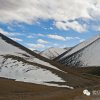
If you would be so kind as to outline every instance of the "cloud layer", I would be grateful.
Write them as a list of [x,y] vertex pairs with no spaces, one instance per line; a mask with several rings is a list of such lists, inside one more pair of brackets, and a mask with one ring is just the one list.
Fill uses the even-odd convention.
[[62,36],[50,34],[47,36],[52,39],[60,40],[65,41],[65,38]]
[[[79,23],[75,22],[71,23],[71,24],[67,22],[70,20],[74,20],[79,18],[83,18],[96,20],[100,20],[100,0],[59,0],[59,3],[58,0],[19,0],[21,1],[15,0],[0,0],[0,22],[10,23],[14,21],[19,22],[23,22],[28,24],[32,24],[33,23],[39,19],[51,19],[55,21],[57,28],[63,29],[66,30],[69,28],[71,28],[76,31],[81,32],[85,31],[85,30],[84,26],[79,25]],[[75,26],[76,24],[76,28]],[[61,23],[58,23],[59,22]]]
[[74,22],[65,22],[67,23],[63,22],[56,22],[55,25],[57,28],[63,30],[61,29],[65,30],[69,30],[70,28],[80,33],[83,32],[87,31],[86,30],[86,24],[80,25],[82,24],[80,24],[76,21],[72,21]]
[[42,48],[45,48],[45,45],[43,44],[39,44],[27,43],[27,46],[29,46],[29,49],[34,50]]
[[38,39],[37,41],[38,43],[47,44],[49,42],[47,41],[42,39]]

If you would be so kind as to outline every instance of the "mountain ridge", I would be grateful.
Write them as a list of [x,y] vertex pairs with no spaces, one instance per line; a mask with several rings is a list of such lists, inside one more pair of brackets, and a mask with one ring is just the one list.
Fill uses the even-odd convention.
[[57,57],[64,52],[68,50],[67,49],[54,47],[50,47],[52,48],[49,48],[41,52],[40,51],[40,55],[41,55],[51,60]]
[[[100,39],[100,35],[97,35],[97,36],[92,38],[92,39],[89,39],[89,40],[85,41],[75,46],[75,47],[72,48],[71,50],[69,50],[67,53],[66,52],[61,55],[60,56],[54,59],[55,61],[60,62],[61,64],[67,65],[67,64],[72,66],[78,66],[78,64],[75,64],[75,65],[74,64],[71,64],[72,60],[66,60],[70,58],[70,59],[73,59],[73,61],[75,61],[74,57],[76,55],[78,56],[78,53],[81,53],[81,51],[85,51],[86,48],[90,48],[92,44],[92,45],[97,42],[96,41],[98,41]],[[80,55],[79,58],[77,57],[78,60],[80,58],[80,61],[81,61],[81,56],[86,54],[85,53]],[[92,51],[93,52],[92,48],[94,48],[95,46],[91,48],[91,51],[89,51],[87,50],[88,53]],[[99,47],[96,46],[97,49],[97,51],[100,49]],[[96,45],[99,45],[100,42],[97,43]],[[96,54],[96,50],[94,50],[94,52]],[[87,58],[88,56],[84,58]],[[84,66],[87,66],[86,64]],[[94,57],[92,56],[92,58]],[[67,63],[68,61],[69,63]],[[65,62],[66,64],[64,64]],[[83,66],[82,64],[81,66]],[[95,66],[95,65],[92,65]],[[98,53],[99,54],[99,52]],[[88,59],[90,59],[88,58]],[[73,57],[72,56],[73,56]],[[83,62],[84,63],[84,62]],[[79,65],[80,66],[80,65]],[[89,66],[89,65],[88,66]]]

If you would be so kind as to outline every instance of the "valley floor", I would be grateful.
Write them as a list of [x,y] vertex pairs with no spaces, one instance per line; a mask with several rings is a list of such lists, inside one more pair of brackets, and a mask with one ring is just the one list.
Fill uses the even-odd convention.
[[[47,86],[39,85],[28,83],[21,82],[17,82],[13,80],[2,78],[0,78],[0,100],[100,100],[100,95],[95,95],[91,94],[91,96],[87,96],[83,94],[83,92],[84,88],[79,88],[72,90],[65,88],[51,87]],[[98,88],[94,88],[100,90],[100,86],[96,87]]]

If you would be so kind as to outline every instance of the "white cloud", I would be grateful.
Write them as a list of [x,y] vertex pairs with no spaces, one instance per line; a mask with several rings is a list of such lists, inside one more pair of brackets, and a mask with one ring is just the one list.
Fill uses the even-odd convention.
[[12,40],[22,42],[23,40],[19,38],[13,38],[11,37]]
[[47,44],[49,42],[47,41],[42,39],[38,39],[37,42],[40,43]]
[[72,21],[74,22],[56,22],[55,25],[58,29],[69,30],[67,29],[72,29],[76,31],[81,33],[82,32],[86,31],[86,25],[85,24],[83,25],[80,24],[76,21]]
[[50,34],[49,36],[48,34],[48,37],[53,39],[65,41],[65,38],[62,36]]
[[11,36],[15,35],[15,33],[11,33],[6,31],[1,28],[0,29],[0,33],[5,34],[3,35]]
[[12,40],[22,42],[23,40],[19,38],[13,37],[10,36],[20,35],[20,33],[16,33],[8,32],[4,30],[1,28],[0,29],[0,33],[5,34],[3,35],[9,36]]
[[78,37],[74,37],[75,39],[79,39],[80,40],[82,38]]
[[66,41],[67,40],[75,39],[73,37],[66,37]]
[[35,38],[31,35],[30,35],[28,36],[26,37],[28,38]]
[[100,31],[100,26],[95,25],[91,28],[96,31]]
[[19,35],[23,35],[21,33],[13,32],[8,32],[1,28],[0,29],[0,33],[1,33],[7,36],[12,36]]
[[100,22],[100,0],[96,0],[99,2],[95,2],[95,5],[94,5],[89,9],[89,13],[91,17],[95,20],[99,20]]
[[42,37],[44,36],[44,34],[38,33],[33,33],[32,32],[33,36],[37,37],[35,36],[39,37],[37,36]]
[[32,34],[27,36],[26,34],[26,37],[31,39],[32,38],[43,37],[45,35],[38,33],[39,34],[34,33],[30,33]]
[[38,36],[45,36],[43,34],[39,33],[40,34],[35,34]]
[[53,27],[48,28],[51,30],[53,30]]
[[67,25],[66,27],[66,23],[62,22],[56,22],[55,25],[58,29],[63,30],[61,29],[65,30],[68,30]]
[[54,39],[58,40],[67,41],[75,39],[80,40],[84,40],[79,37],[75,37],[65,36],[65,37],[58,35],[51,34],[49,35],[48,36],[48,37]]
[[86,40],[85,39],[81,39],[78,41],[82,42]]
[[79,37],[68,37],[67,35],[66,40],[66,41],[76,39],[77,40],[81,40],[79,41],[84,40]]
[[30,49],[33,50],[37,49],[41,49],[45,48],[45,45],[41,44],[37,44],[27,43],[27,47],[28,45]]
[[[56,22],[60,22],[64,21],[67,22],[69,20],[74,20],[79,18],[83,18],[95,20],[100,20],[100,0],[58,0],[60,1],[56,0],[20,0],[20,2],[17,0],[0,0],[0,22],[11,23],[12,21],[23,22],[29,24],[33,23],[34,21],[38,21],[38,19],[44,19],[42,20],[48,19],[52,19]],[[79,32],[83,32],[84,30],[83,26],[81,26],[77,23],[75,22],[70,24],[70,23],[71,22],[67,23],[68,28],[72,28],[72,29],[77,31]],[[59,28],[66,30],[67,30],[67,27],[61,23],[60,23],[58,27]]]

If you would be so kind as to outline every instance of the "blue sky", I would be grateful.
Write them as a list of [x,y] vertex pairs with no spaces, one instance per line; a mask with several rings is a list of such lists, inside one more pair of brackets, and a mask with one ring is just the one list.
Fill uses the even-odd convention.
[[[0,0],[0,32],[6,35],[12,39],[29,48],[32,50],[40,50],[40,51],[50,47],[60,47],[62,48],[67,47],[71,47],[81,42],[98,34],[100,34],[100,10],[99,12],[100,6],[100,0],[83,0],[85,1],[79,0],[59,0],[59,2],[56,1],[58,0],[29,0],[31,1],[25,0],[21,0],[19,4],[18,0]],[[81,6],[81,10],[80,8]]]

